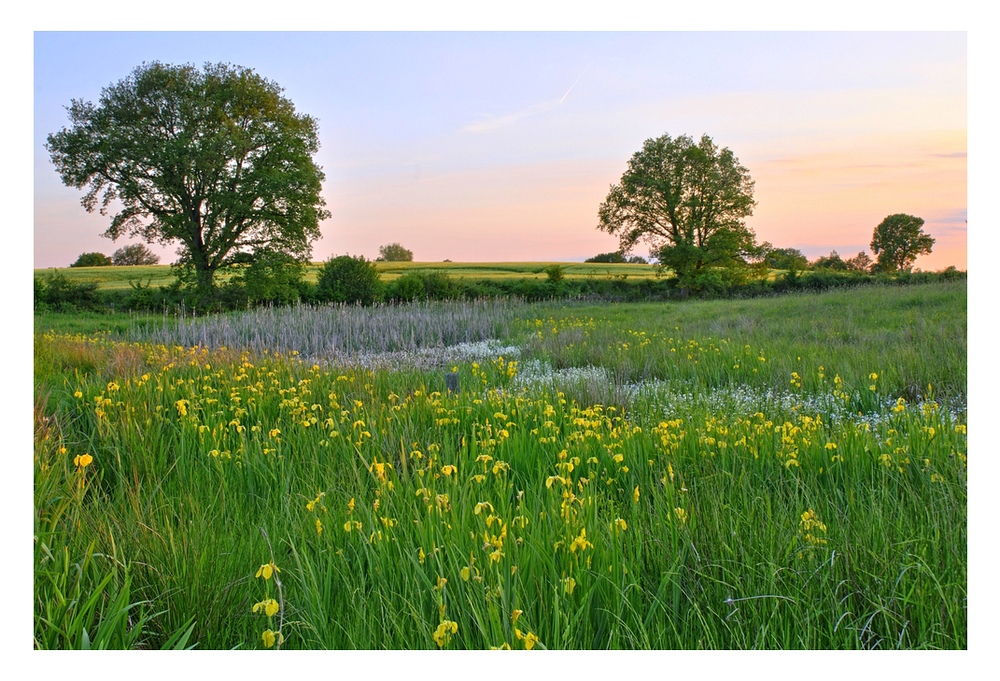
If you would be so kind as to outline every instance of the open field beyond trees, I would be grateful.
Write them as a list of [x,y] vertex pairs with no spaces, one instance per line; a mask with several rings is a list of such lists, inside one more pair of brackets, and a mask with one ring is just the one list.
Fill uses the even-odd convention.
[[[496,262],[492,263],[413,262],[374,262],[383,281],[390,282],[407,272],[438,273],[459,279],[466,278],[491,280],[514,279],[546,279],[545,267],[555,264],[562,265],[566,278],[620,278],[624,276],[636,279],[657,277],[656,265],[609,263]],[[174,282],[175,277],[169,265],[119,267],[113,266],[35,269],[35,277],[59,273],[75,283],[96,283],[101,290],[127,289],[134,284],[166,286]],[[315,285],[322,263],[310,263],[304,270],[304,280]],[[220,275],[220,281],[226,281],[225,275]]]
[[[965,649],[967,644],[967,353],[965,280],[903,287],[883,286],[755,299],[632,304],[524,303],[506,299],[386,306],[269,308],[194,318],[89,315],[67,334],[48,322],[67,315],[40,315],[35,319],[34,636],[35,647],[409,649],[467,648],[634,649]],[[652,266],[567,265],[566,276],[621,272],[652,277]],[[65,270],[69,276],[102,276],[124,268]],[[383,263],[385,275],[431,265]],[[447,272],[456,277],[479,266],[454,263]],[[518,277],[533,266],[516,264]]]

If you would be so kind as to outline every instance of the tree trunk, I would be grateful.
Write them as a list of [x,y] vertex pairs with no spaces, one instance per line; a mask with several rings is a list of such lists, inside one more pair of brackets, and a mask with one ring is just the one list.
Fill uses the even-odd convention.
[[196,273],[196,287],[197,295],[200,300],[207,301],[213,297],[214,289],[214,270],[206,265],[202,267],[200,263],[195,263]]

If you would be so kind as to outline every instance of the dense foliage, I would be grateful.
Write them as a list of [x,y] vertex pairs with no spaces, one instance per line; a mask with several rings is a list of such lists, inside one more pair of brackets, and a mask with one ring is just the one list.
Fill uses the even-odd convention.
[[413,259],[413,252],[400,244],[393,242],[379,247],[379,252],[378,261],[395,262],[411,262]]
[[650,245],[659,263],[673,270],[682,287],[699,290],[746,280],[748,264],[763,255],[752,231],[743,221],[752,214],[754,184],[748,171],[728,148],[719,148],[706,134],[696,143],[686,134],[675,138],[664,135],[645,142],[642,149],[633,155],[618,185],[613,185],[599,209],[598,229],[619,236],[621,253],[626,253],[642,240]]
[[617,251],[616,252],[604,253],[598,255],[587,259],[583,262],[590,263],[618,263],[647,264],[647,260],[641,256],[636,255],[626,256],[622,253]]
[[767,245],[764,257],[764,264],[769,268],[781,270],[795,270],[799,271],[807,269],[809,266],[808,258],[799,250],[794,248],[774,248]]
[[[353,288],[349,299],[358,302],[399,302],[510,297],[528,301],[581,299],[626,302],[682,299],[689,296],[675,278],[632,278],[625,274],[600,277],[563,277],[559,280],[519,278],[494,279],[450,276],[442,272],[408,272],[384,284],[371,269],[343,261],[329,267],[324,288],[305,281],[302,272],[304,266],[297,261],[277,258],[263,258],[237,269],[233,277],[207,302],[179,283],[166,286],[151,286],[135,280],[126,289],[102,290],[92,283],[75,282],[59,272],[35,277],[35,311],[101,310],[174,311],[183,308],[207,312],[267,305],[348,301],[347,288]],[[904,285],[963,279],[968,275],[963,271],[949,268],[940,272],[903,272],[895,274],[829,270],[804,271],[791,270],[773,279],[707,286],[695,295],[701,298],[745,298],[775,295],[799,291],[816,291],[867,285]],[[340,275],[356,283],[349,286],[333,283]]]
[[111,260],[112,264],[116,266],[131,266],[154,265],[161,259],[146,246],[140,243],[126,245],[112,253]]
[[924,219],[906,214],[894,214],[887,217],[876,227],[870,247],[876,258],[876,266],[883,271],[891,272],[909,270],[918,255],[930,253],[936,240],[922,230]]
[[384,289],[377,270],[373,263],[360,256],[356,257],[345,255],[330,258],[320,270],[315,294],[317,301],[353,304],[370,305],[383,299]]
[[318,222],[328,216],[320,191],[323,174],[312,158],[319,148],[316,120],[297,112],[277,84],[261,77],[248,68],[209,63],[201,71],[190,65],[175,66],[154,62],[138,66],[130,76],[102,90],[99,104],[74,99],[68,109],[71,126],[48,136],[46,148],[65,185],[87,190],[81,203],[89,211],[115,209],[105,237],[136,236],[148,242],[180,243],[181,262],[192,266],[200,295],[210,297],[215,273],[232,264],[237,256],[269,251],[300,258],[309,255],[311,242],[320,236]]
[[603,253],[585,260],[585,262],[592,263],[623,263],[627,262],[625,255],[621,252],[615,251],[616,252]]
[[99,252],[85,252],[80,255],[75,262],[69,265],[71,267],[83,267],[110,266],[114,264],[111,258],[104,254]]

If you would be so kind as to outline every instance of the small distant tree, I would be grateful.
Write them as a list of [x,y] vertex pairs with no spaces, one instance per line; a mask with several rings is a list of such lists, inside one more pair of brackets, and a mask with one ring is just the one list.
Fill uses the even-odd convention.
[[876,264],[879,270],[889,272],[910,271],[917,256],[921,254],[929,254],[936,240],[923,231],[924,219],[906,214],[894,214],[887,217],[875,228],[870,246],[877,259]]
[[861,251],[854,257],[844,261],[850,271],[870,272],[874,264],[873,262],[866,252]]
[[843,271],[849,269],[847,264],[841,257],[836,250],[832,250],[828,256],[822,256],[812,263],[813,269],[821,269]]
[[644,257],[636,255],[626,257],[626,262],[630,264],[648,264],[648,261]]
[[551,264],[544,268],[547,279],[547,281],[553,284],[559,284],[564,279],[565,273],[565,268],[558,264]]
[[88,252],[81,254],[75,262],[69,265],[71,267],[83,267],[110,266],[112,262],[111,258],[100,252]]
[[591,258],[585,260],[586,263],[626,263],[627,260],[623,253],[616,251],[617,252],[603,253],[599,254]]
[[325,263],[319,272],[317,284],[317,296],[320,300],[341,303],[370,305],[382,299],[383,286],[374,263],[366,260],[362,255],[356,257],[345,255],[332,258]]
[[112,264],[120,266],[154,265],[158,263],[160,258],[147,247],[143,244],[137,243],[124,246],[117,250],[112,254],[111,259]]
[[764,257],[764,261],[768,268],[791,271],[800,271],[806,269],[809,264],[807,257],[799,250],[794,248],[769,248]]
[[398,243],[391,243],[379,247],[379,252],[378,261],[395,262],[409,262],[413,261],[413,254],[411,250],[407,249]]

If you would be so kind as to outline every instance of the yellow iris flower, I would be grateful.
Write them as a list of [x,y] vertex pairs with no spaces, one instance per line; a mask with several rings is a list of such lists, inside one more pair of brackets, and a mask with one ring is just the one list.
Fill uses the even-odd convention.
[[269,580],[275,572],[280,572],[280,569],[272,562],[261,566],[256,573],[255,577]]

